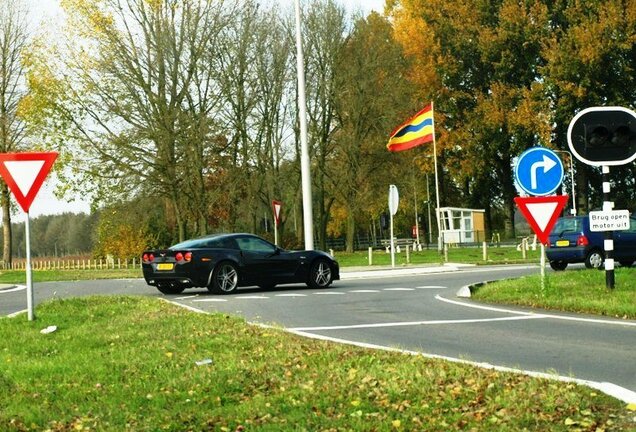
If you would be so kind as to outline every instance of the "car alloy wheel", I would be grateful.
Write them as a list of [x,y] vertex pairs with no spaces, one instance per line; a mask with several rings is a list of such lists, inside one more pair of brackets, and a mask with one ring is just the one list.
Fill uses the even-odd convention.
[[332,283],[333,279],[332,272],[331,268],[329,264],[326,260],[321,259],[318,260],[312,265],[309,277],[309,281],[308,285],[313,288],[326,288]]
[[216,293],[226,294],[234,292],[238,286],[238,273],[236,268],[231,262],[223,262],[218,265],[214,271],[212,279],[212,291]]

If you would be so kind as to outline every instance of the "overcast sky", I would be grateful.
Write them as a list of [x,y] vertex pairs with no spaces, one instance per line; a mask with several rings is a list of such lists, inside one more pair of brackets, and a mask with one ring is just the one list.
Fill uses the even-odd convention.
[[[54,176],[50,176],[45,183],[33,202],[29,213],[31,218],[46,214],[57,214],[65,212],[84,212],[88,213],[90,209],[90,203],[86,202],[79,198],[73,201],[61,201],[55,198],[53,192],[56,180]],[[28,0],[34,23],[38,23],[42,22],[46,25],[54,26],[63,14],[59,5],[60,0]],[[350,11],[357,10],[361,10],[366,13],[375,10],[382,13],[384,5],[384,0],[340,0]],[[13,220],[20,221],[24,220],[24,215],[20,209],[18,216]],[[280,0],[285,3],[292,4],[292,0]]]

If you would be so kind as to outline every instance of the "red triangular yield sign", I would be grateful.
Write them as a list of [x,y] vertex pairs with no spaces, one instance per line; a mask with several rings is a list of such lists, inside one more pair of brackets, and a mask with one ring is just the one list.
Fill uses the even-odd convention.
[[549,234],[566,204],[568,199],[568,195],[557,195],[555,196],[529,197],[515,197],[514,200],[518,207],[537,236],[541,243],[545,244],[548,243]]
[[276,226],[280,226],[280,211],[282,206],[282,202],[276,200],[272,200],[272,205]]
[[23,153],[0,153],[0,174],[11,191],[24,212],[28,212],[31,205],[42,185],[58,155],[56,152],[27,152]]

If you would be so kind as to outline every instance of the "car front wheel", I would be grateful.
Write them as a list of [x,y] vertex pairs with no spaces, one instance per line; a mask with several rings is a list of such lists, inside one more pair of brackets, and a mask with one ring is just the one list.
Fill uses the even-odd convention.
[[214,269],[210,285],[208,288],[211,292],[219,294],[227,294],[235,292],[238,286],[239,278],[237,268],[233,263],[227,262],[222,262]]
[[550,263],[549,263],[551,268],[556,271],[562,271],[566,269],[568,265],[568,263],[563,261],[550,261]]
[[589,252],[585,259],[585,266],[588,268],[593,268],[598,269],[602,266],[604,259],[603,253],[597,250],[594,250]]
[[314,262],[311,267],[307,284],[311,288],[317,289],[320,288],[325,288],[329,286],[333,281],[333,275],[331,267],[327,261],[323,259],[319,259]]

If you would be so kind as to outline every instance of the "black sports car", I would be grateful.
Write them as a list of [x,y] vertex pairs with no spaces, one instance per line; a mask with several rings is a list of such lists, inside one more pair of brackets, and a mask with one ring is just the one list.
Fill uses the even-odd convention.
[[305,283],[312,288],[326,288],[335,280],[339,280],[339,265],[331,256],[321,251],[286,251],[257,236],[250,234],[220,234],[184,241],[165,250],[148,250],[142,254],[142,265],[145,281],[165,294],[177,294],[189,287],[207,287],[211,292],[225,294],[235,292],[239,286],[258,286],[264,288],[271,288],[278,284]]

